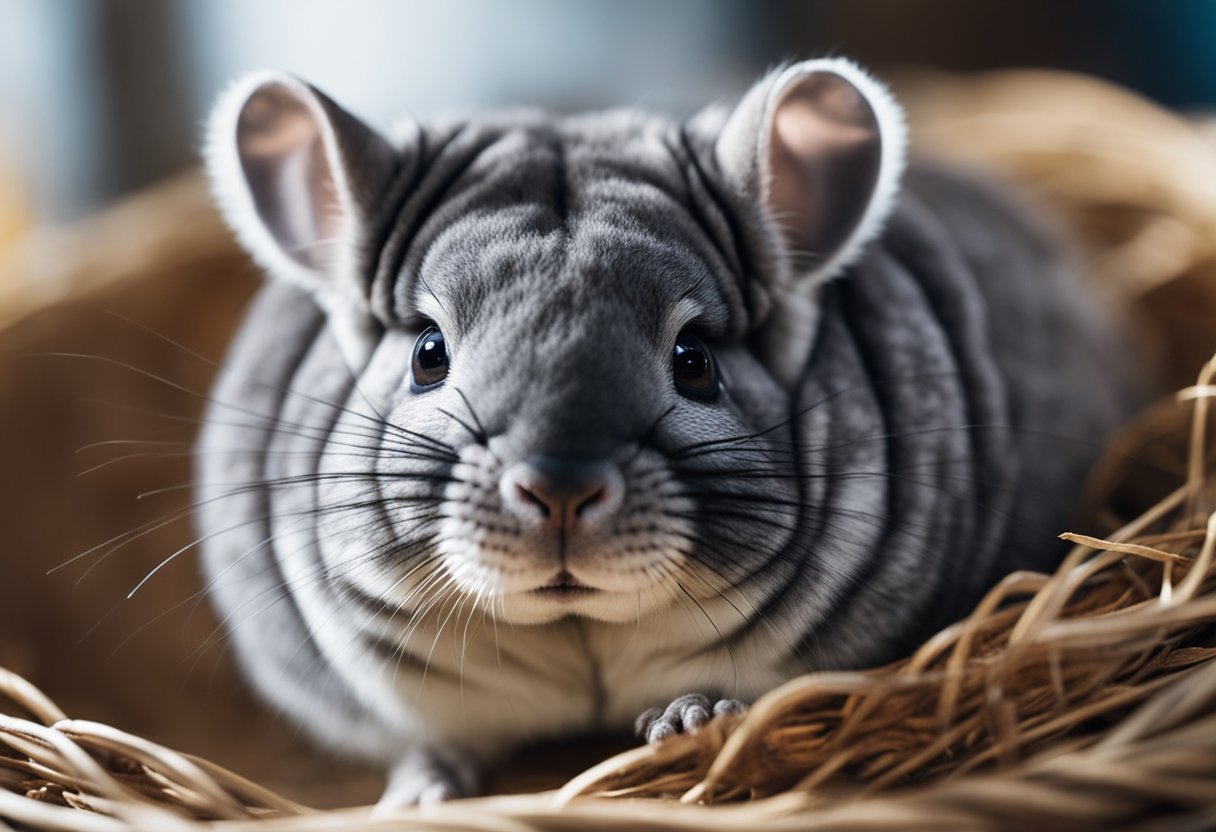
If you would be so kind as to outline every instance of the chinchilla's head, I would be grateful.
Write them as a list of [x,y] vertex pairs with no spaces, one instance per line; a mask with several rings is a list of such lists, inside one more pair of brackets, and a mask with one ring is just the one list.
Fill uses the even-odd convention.
[[[794,386],[816,327],[814,288],[846,267],[880,228],[893,202],[903,162],[904,140],[900,111],[880,85],[846,60],[820,60],[793,65],[766,77],[732,110],[713,108],[682,124],[628,110],[570,117],[517,112],[401,129],[391,140],[378,134],[315,89],[291,77],[266,75],[245,79],[218,106],[210,130],[209,166],[225,217],[271,277],[309,292],[328,319],[330,337],[354,375],[303,391],[346,408],[316,425],[315,500],[326,564],[347,562],[363,593],[401,605],[428,586],[465,596],[493,615],[517,623],[539,623],[570,615],[630,623],[658,609],[745,585],[790,543],[802,514],[793,447]],[[357,505],[358,523],[341,523],[326,508]],[[257,342],[268,356],[284,348],[270,327]],[[359,504],[352,493],[377,495]]]

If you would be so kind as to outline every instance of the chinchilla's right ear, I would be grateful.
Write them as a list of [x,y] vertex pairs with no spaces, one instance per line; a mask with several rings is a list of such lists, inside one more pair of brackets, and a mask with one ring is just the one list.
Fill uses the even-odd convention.
[[859,259],[883,228],[896,203],[905,162],[906,132],[902,110],[885,86],[855,64],[840,57],[805,61],[780,69],[758,82],[724,121],[713,149],[713,162],[741,204],[762,206],[768,232],[766,249],[776,252],[775,266],[762,279],[770,311],[758,342],[765,361],[786,386],[795,385],[816,330],[818,309],[815,298],[818,288]]
[[384,138],[311,86],[287,74],[259,73],[240,79],[221,99],[211,115],[206,152],[207,164],[214,191],[226,220],[252,255],[271,275],[292,281],[314,293],[322,306],[332,313],[336,302],[348,307],[351,301],[361,301],[366,290],[360,284],[348,260],[359,235],[381,199],[400,162],[400,154]]

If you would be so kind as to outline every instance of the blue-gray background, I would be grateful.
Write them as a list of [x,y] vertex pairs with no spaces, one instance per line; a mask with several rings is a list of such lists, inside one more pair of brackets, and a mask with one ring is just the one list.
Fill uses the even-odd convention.
[[194,164],[202,118],[228,79],[250,68],[284,68],[306,75],[359,113],[384,126],[401,114],[523,103],[561,108],[626,102],[684,112],[740,89],[751,77],[783,58],[846,53],[878,68],[914,64],[966,71],[1005,66],[1042,65],[1084,70],[1124,83],[1170,105],[1202,109],[1216,101],[1216,0],[924,0],[615,0],[589,3],[572,0],[33,0],[0,0],[0,181],[17,184],[32,223],[76,219],[121,194]]

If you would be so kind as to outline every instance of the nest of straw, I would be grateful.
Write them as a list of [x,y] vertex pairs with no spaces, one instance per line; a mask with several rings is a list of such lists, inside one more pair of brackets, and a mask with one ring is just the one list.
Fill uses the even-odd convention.
[[[470,800],[373,819],[365,808],[318,813],[211,763],[102,724],[71,719],[23,677],[0,669],[0,822],[37,830],[231,829],[465,829],[510,830],[636,829],[907,829],[1177,827],[1216,827],[1216,455],[1210,399],[1216,392],[1216,357],[1187,386],[1128,427],[1096,471],[1090,494],[1094,535],[1064,534],[1075,546],[1054,574],[1016,573],[995,586],[969,616],[935,635],[907,660],[864,672],[809,674],[767,694],[743,716],[716,721],[698,733],[616,755],[575,777],[557,792]],[[1117,91],[1081,80],[1022,75],[933,90],[930,126],[973,150],[968,133],[995,131],[988,156],[1045,194],[1096,252],[1122,251],[1125,257],[1091,257],[1096,277],[1134,301],[1148,327],[1171,336],[1158,341],[1172,373],[1180,374],[1202,346],[1211,354],[1216,304],[1216,230],[1216,197],[1188,184],[1196,165],[1216,168],[1216,155],[1193,128]],[[1154,188],[1123,187],[1109,172],[1143,164],[1143,143],[1159,148],[1168,137],[1175,152],[1153,174]],[[1112,142],[1077,145],[1076,135],[1109,135],[1077,121],[1124,122],[1132,110],[1152,115],[1119,150]],[[1068,83],[1091,106],[1087,111],[1051,104]],[[1014,128],[1036,114],[1043,116],[1019,145]],[[1149,480],[1131,460],[1146,460],[1166,476]],[[1200,312],[1205,331],[1182,328],[1179,322]],[[1076,181],[1082,169],[1097,178],[1089,190]],[[1137,504],[1138,517],[1117,516]],[[1163,237],[1175,247],[1158,253]]]

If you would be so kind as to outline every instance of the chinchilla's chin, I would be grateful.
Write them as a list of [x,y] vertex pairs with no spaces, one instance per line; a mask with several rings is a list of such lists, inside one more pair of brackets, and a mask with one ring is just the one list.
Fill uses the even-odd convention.
[[523,575],[524,570],[508,575],[465,558],[444,558],[444,567],[454,588],[493,620],[510,625],[530,625],[551,623],[563,618],[577,617],[611,623],[635,623],[675,603],[678,586],[670,576],[645,587],[629,588],[596,588],[591,581],[569,585],[544,585],[545,581],[529,580]]

